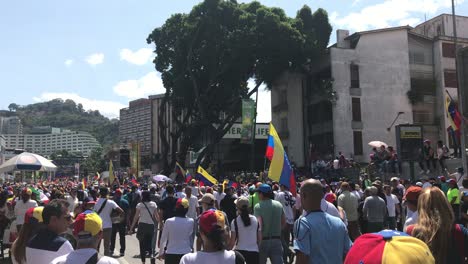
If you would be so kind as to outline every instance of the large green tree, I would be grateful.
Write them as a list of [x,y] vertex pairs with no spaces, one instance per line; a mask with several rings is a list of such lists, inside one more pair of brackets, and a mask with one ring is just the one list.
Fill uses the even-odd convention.
[[[148,43],[154,43],[156,56],[154,60],[156,70],[160,72],[166,91],[163,101],[171,104],[172,118],[176,128],[167,133],[166,107],[161,107],[159,113],[160,136],[163,147],[162,157],[166,170],[174,166],[177,151],[178,160],[184,162],[188,148],[198,149],[206,146],[199,157],[197,163],[213,150],[213,146],[219,141],[241,114],[241,101],[255,93],[263,83],[270,89],[278,77],[285,72],[305,71],[303,66],[317,60],[325,52],[330,36],[331,30],[326,11],[319,9],[314,13],[306,6],[299,10],[295,18],[288,17],[281,8],[267,7],[257,2],[244,3],[240,4],[233,0],[206,0],[194,7],[189,14],[174,14],[160,27],[154,29],[147,39]],[[255,79],[256,87],[247,87],[248,79]],[[170,145],[173,153],[169,153]],[[163,159],[170,156],[171,160]]]

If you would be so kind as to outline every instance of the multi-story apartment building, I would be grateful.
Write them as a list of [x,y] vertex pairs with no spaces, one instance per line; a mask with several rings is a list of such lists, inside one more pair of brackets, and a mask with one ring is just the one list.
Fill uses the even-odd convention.
[[[285,73],[274,85],[272,92],[272,119],[278,130],[291,159],[301,166],[307,165],[310,149],[326,157],[331,157],[340,151],[358,161],[367,161],[372,149],[366,144],[376,139],[395,146],[395,124],[413,124],[422,125],[425,137],[435,142],[440,139],[451,144],[451,140],[447,135],[446,129],[450,125],[445,109],[445,101],[447,94],[457,101],[457,81],[455,71],[455,48],[453,44],[452,15],[443,14],[414,27],[405,26],[358,32],[351,34],[346,30],[337,30],[337,42],[329,48],[327,56],[319,63],[310,66],[310,72],[303,74],[295,74]],[[336,101],[332,102],[319,98],[314,94],[322,79],[330,79],[336,96]],[[458,41],[461,46],[468,46],[468,17],[457,16]]]
[[16,116],[13,116],[9,117],[0,117],[0,134],[22,134],[23,132],[23,126],[20,119]]
[[126,148],[133,143],[139,143],[140,145],[141,156],[150,156],[152,152],[152,104],[150,99],[143,98],[129,102],[129,107],[120,110],[119,137],[120,144],[122,148]]
[[88,155],[96,148],[100,146],[96,139],[90,134],[86,132],[71,131],[58,128],[46,127],[38,127],[32,129],[31,134],[5,134],[6,148],[13,149],[21,149],[41,155],[50,155],[57,151],[64,150],[71,152],[78,152],[84,155]]

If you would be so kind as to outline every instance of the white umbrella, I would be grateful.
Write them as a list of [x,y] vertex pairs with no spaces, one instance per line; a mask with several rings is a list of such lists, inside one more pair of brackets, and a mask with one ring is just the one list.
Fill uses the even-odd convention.
[[1,165],[0,166],[0,173],[4,172],[17,171],[47,171],[45,172],[55,171],[57,168],[52,162],[45,158],[39,155],[26,152],[24,152],[16,156],[15,156]]
[[385,146],[386,149],[388,146],[385,142],[379,141],[372,141],[368,143],[369,146],[377,148],[380,148],[382,145]]
[[156,182],[160,182],[172,180],[170,178],[164,175],[156,175],[154,176],[153,176],[152,180]]

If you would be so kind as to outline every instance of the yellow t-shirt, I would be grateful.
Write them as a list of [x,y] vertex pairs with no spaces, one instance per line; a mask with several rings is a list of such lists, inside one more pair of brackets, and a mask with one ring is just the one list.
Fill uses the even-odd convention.
[[447,197],[450,204],[453,198],[457,198],[456,199],[454,204],[460,204],[460,200],[459,191],[457,188],[452,188],[448,190],[447,195]]

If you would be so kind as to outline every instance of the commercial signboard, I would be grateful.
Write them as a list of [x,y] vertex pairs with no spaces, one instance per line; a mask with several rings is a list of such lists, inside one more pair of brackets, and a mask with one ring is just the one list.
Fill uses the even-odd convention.
[[396,127],[396,134],[397,150],[399,157],[401,161],[418,161],[421,150],[423,146],[423,131],[421,126],[413,125],[400,125]]
[[[241,139],[242,131],[243,128],[241,123],[235,123],[227,132],[223,137],[225,139]],[[269,131],[269,124],[265,123],[257,123],[255,127],[255,139],[268,139]]]

